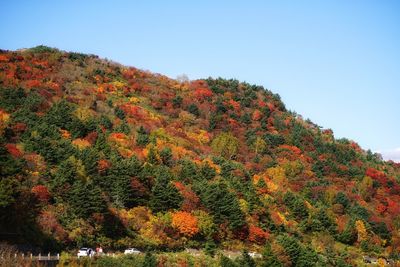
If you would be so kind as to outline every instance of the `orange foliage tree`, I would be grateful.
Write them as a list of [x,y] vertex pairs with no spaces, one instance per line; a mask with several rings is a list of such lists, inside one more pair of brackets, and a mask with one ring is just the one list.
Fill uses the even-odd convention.
[[197,218],[190,213],[182,211],[179,211],[172,214],[172,226],[177,229],[182,234],[186,236],[191,237],[196,234],[197,234],[199,230],[198,227],[198,223]]

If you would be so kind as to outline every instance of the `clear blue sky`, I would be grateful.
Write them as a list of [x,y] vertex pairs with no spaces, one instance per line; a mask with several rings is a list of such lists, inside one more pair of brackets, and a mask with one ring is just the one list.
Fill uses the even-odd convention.
[[211,76],[229,78],[260,84],[281,95],[288,108],[324,127],[333,129],[337,137],[345,137],[357,141],[363,148],[387,152],[394,159],[397,153],[400,161],[400,151],[394,151],[400,144],[400,1],[379,0],[371,1],[284,1],[164,1],[25,1],[1,1],[0,34],[0,48],[12,50],[30,47],[42,44],[66,50],[97,54],[121,63],[165,74],[173,78],[184,73],[192,79]]

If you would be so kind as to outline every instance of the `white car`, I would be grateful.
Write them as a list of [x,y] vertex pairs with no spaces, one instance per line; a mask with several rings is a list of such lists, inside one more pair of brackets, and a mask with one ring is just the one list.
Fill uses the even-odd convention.
[[93,249],[89,248],[83,248],[79,249],[77,256],[78,258],[83,257],[91,257],[95,255],[95,251]]
[[262,258],[262,255],[258,253],[254,252],[249,252],[251,253],[248,253],[250,257],[255,258]]
[[125,249],[124,254],[139,254],[140,252],[138,249],[134,248],[127,248],[129,249]]

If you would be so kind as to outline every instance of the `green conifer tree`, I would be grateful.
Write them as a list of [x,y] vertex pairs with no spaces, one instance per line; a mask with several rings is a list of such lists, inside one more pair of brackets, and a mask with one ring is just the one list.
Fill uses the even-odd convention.
[[273,252],[270,244],[268,242],[264,248],[262,256],[263,256],[263,261],[262,266],[265,267],[283,267],[283,264],[281,263]]
[[149,142],[150,141],[148,132],[145,130],[143,126],[139,126],[141,127],[137,130],[136,143],[139,146],[144,146],[148,144]]
[[155,256],[150,252],[147,252],[144,257],[142,267],[157,267],[157,260]]
[[221,255],[220,258],[219,263],[221,267],[237,267],[237,263],[236,265],[235,262],[229,258],[223,255]]
[[229,192],[225,184],[221,183],[213,183],[205,188],[200,192],[200,196],[203,203],[211,212],[214,216],[215,220],[218,224],[228,221],[231,229],[237,229],[245,225],[244,216],[240,208],[238,199],[233,192]]
[[153,211],[157,212],[162,211],[166,211],[172,209],[178,208],[181,204],[183,199],[179,192],[176,188],[171,182],[172,176],[167,168],[161,167],[158,171],[156,175],[155,183],[152,189],[152,195],[150,201],[150,205]]
[[239,262],[240,266],[247,267],[256,267],[256,264],[254,260],[249,254],[247,250],[245,250],[242,252],[241,259],[240,257]]

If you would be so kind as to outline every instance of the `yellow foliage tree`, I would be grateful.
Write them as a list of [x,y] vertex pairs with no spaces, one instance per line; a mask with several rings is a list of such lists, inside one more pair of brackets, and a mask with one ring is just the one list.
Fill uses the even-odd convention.
[[381,258],[380,257],[377,261],[377,265],[380,267],[382,267],[387,266],[386,261],[385,259]]
[[4,129],[7,127],[9,121],[10,115],[4,111],[2,110],[0,110],[0,134],[2,134]]
[[126,211],[125,212],[124,216],[126,219],[128,224],[132,229],[137,231],[144,227],[145,223],[147,223],[152,217],[153,216],[150,210],[146,207],[142,206],[138,206]]
[[368,234],[364,224],[363,221],[359,220],[358,219],[355,223],[356,228],[358,236],[358,242],[360,242],[366,240],[368,236]]
[[299,175],[301,174],[304,168],[304,167],[300,160],[297,160],[293,161],[287,161],[282,165],[285,170],[285,173],[288,179],[294,179]]
[[256,154],[263,153],[265,150],[267,146],[267,144],[262,138],[258,137],[257,137],[253,144],[253,147]]
[[215,231],[215,224],[214,224],[212,216],[210,216],[207,212],[200,210],[196,211],[194,213],[195,217],[196,216],[198,223],[198,227],[201,234],[206,237],[211,237],[212,235]]
[[267,169],[266,173],[268,177],[270,177],[274,183],[282,188],[286,188],[288,184],[288,182],[286,176],[285,169],[280,166],[275,166],[277,167],[272,167]]
[[210,140],[209,135],[207,131],[203,130],[199,129],[201,130],[199,130],[195,132],[188,132],[187,134],[190,138],[195,140],[201,144],[207,144]]
[[186,111],[181,111],[179,114],[179,120],[183,122],[186,125],[190,125],[194,123],[196,118],[194,115]]
[[150,216],[150,219],[144,223],[143,227],[140,228],[139,233],[141,237],[146,242],[150,244],[160,246],[158,245],[163,245],[167,246],[173,243],[175,241],[170,237],[168,236],[165,230],[171,226],[171,213],[167,213],[163,214],[160,213],[155,216],[154,215]]
[[75,146],[80,150],[82,150],[90,146],[91,145],[89,141],[88,141],[84,139],[78,138],[74,140],[73,140],[72,144]]
[[249,205],[247,201],[243,199],[239,199],[239,203],[240,209],[241,209],[243,213],[248,214],[249,212]]
[[79,107],[74,111],[74,115],[80,120],[83,121],[87,121],[92,115],[92,111],[85,107]]
[[333,204],[335,197],[337,193],[337,189],[336,189],[333,187],[329,187],[325,190],[324,194],[324,197],[327,203],[329,203],[331,205]]
[[130,97],[129,100],[131,103],[135,104],[140,102],[140,99],[136,97]]
[[236,154],[239,147],[239,143],[238,139],[228,132],[226,132],[220,134],[212,140],[211,146],[214,152],[219,155],[224,157],[230,159]]

